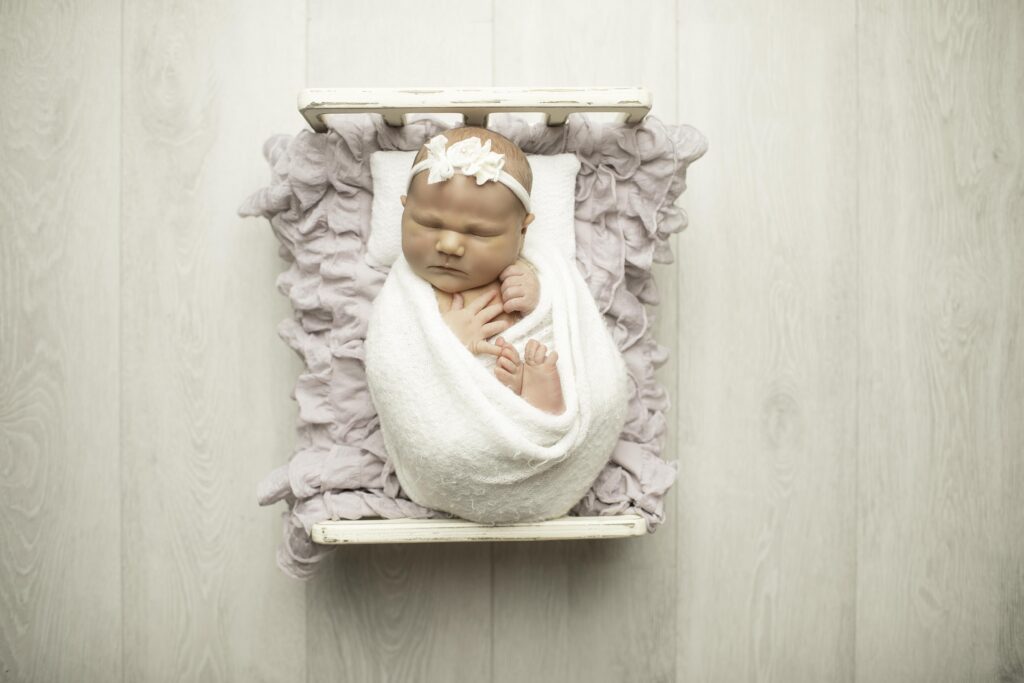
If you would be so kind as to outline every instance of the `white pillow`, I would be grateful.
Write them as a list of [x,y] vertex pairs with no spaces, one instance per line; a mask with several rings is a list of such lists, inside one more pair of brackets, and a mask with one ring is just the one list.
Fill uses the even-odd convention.
[[[535,219],[527,228],[524,246],[533,245],[546,250],[556,250],[572,262],[575,258],[575,185],[580,163],[575,154],[563,153],[552,155],[527,155],[533,174],[531,204]],[[401,220],[404,209],[400,200],[401,195],[406,194],[408,172],[418,151],[378,151],[371,154],[371,169],[374,191],[371,218],[371,228],[365,259],[368,264],[379,267],[390,267],[401,253]]]

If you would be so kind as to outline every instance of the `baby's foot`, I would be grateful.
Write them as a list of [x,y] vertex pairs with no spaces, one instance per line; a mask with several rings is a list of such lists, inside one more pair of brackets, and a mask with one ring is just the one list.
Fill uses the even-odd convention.
[[496,378],[518,395],[521,394],[523,382],[524,367],[515,348],[499,336],[494,342],[502,349],[501,355],[497,358],[494,370]]
[[532,405],[546,412],[558,415],[566,411],[556,364],[558,354],[553,350],[549,355],[545,346],[534,339],[530,339],[526,345],[521,396]]

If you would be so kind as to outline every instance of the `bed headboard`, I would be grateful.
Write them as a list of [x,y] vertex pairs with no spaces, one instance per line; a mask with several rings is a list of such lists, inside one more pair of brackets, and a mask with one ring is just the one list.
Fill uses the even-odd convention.
[[326,132],[327,127],[321,116],[331,114],[354,113],[379,113],[388,125],[403,126],[409,113],[462,113],[466,125],[486,127],[488,115],[498,112],[543,113],[548,126],[562,126],[572,112],[618,112],[620,122],[632,124],[641,122],[653,106],[651,93],[643,87],[534,88],[516,87],[408,87],[404,88],[314,88],[299,91],[298,109],[314,132]]

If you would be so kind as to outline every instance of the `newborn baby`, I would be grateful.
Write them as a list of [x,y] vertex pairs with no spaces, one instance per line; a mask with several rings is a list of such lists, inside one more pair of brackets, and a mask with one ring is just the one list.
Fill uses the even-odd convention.
[[403,492],[421,506],[486,524],[537,521],[565,515],[587,492],[616,448],[628,414],[630,384],[625,362],[587,284],[572,259],[524,235],[534,219],[531,209],[532,172],[523,152],[502,136],[481,127],[454,128],[429,140],[407,173],[402,222],[402,247],[374,301],[363,346],[367,382],[386,449]]
[[[450,161],[478,159],[491,164],[494,172],[504,171],[522,186],[524,197],[504,183],[490,180],[479,182],[476,176],[456,172],[444,180],[434,165],[415,172],[407,194],[402,196],[402,251],[411,271],[431,284],[443,319],[458,339],[474,354],[487,353],[497,357],[494,372],[498,380],[533,406],[556,415],[566,411],[556,364],[558,354],[535,339],[528,340],[522,360],[514,347],[498,335],[535,309],[539,300],[539,281],[529,262],[520,257],[528,225],[535,219],[527,205],[533,177],[527,158],[517,145],[500,134],[480,127],[462,127],[446,131],[421,147],[412,167],[426,159],[445,157]],[[504,155],[500,160],[493,153]]]

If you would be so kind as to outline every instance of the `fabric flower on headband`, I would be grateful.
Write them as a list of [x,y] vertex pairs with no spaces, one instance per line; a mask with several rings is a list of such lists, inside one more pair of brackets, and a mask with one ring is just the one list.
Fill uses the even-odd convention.
[[461,140],[446,148],[448,140],[444,135],[439,134],[430,139],[425,145],[428,153],[427,157],[416,163],[410,169],[406,184],[407,189],[411,186],[414,176],[421,171],[429,169],[427,183],[432,184],[450,179],[458,168],[464,175],[476,177],[476,185],[482,185],[488,181],[495,181],[506,185],[522,203],[528,212],[532,211],[530,193],[509,173],[503,170],[506,155],[491,151],[491,139],[482,145],[480,138],[475,136]]
[[460,169],[464,175],[476,177],[476,184],[481,185],[490,180],[499,180],[505,161],[505,155],[491,151],[491,139],[482,145],[479,137],[472,137],[461,140],[446,148],[448,140],[444,135],[437,135],[426,144],[430,165],[430,169],[427,181],[430,184],[443,181],[453,177],[456,168]]

